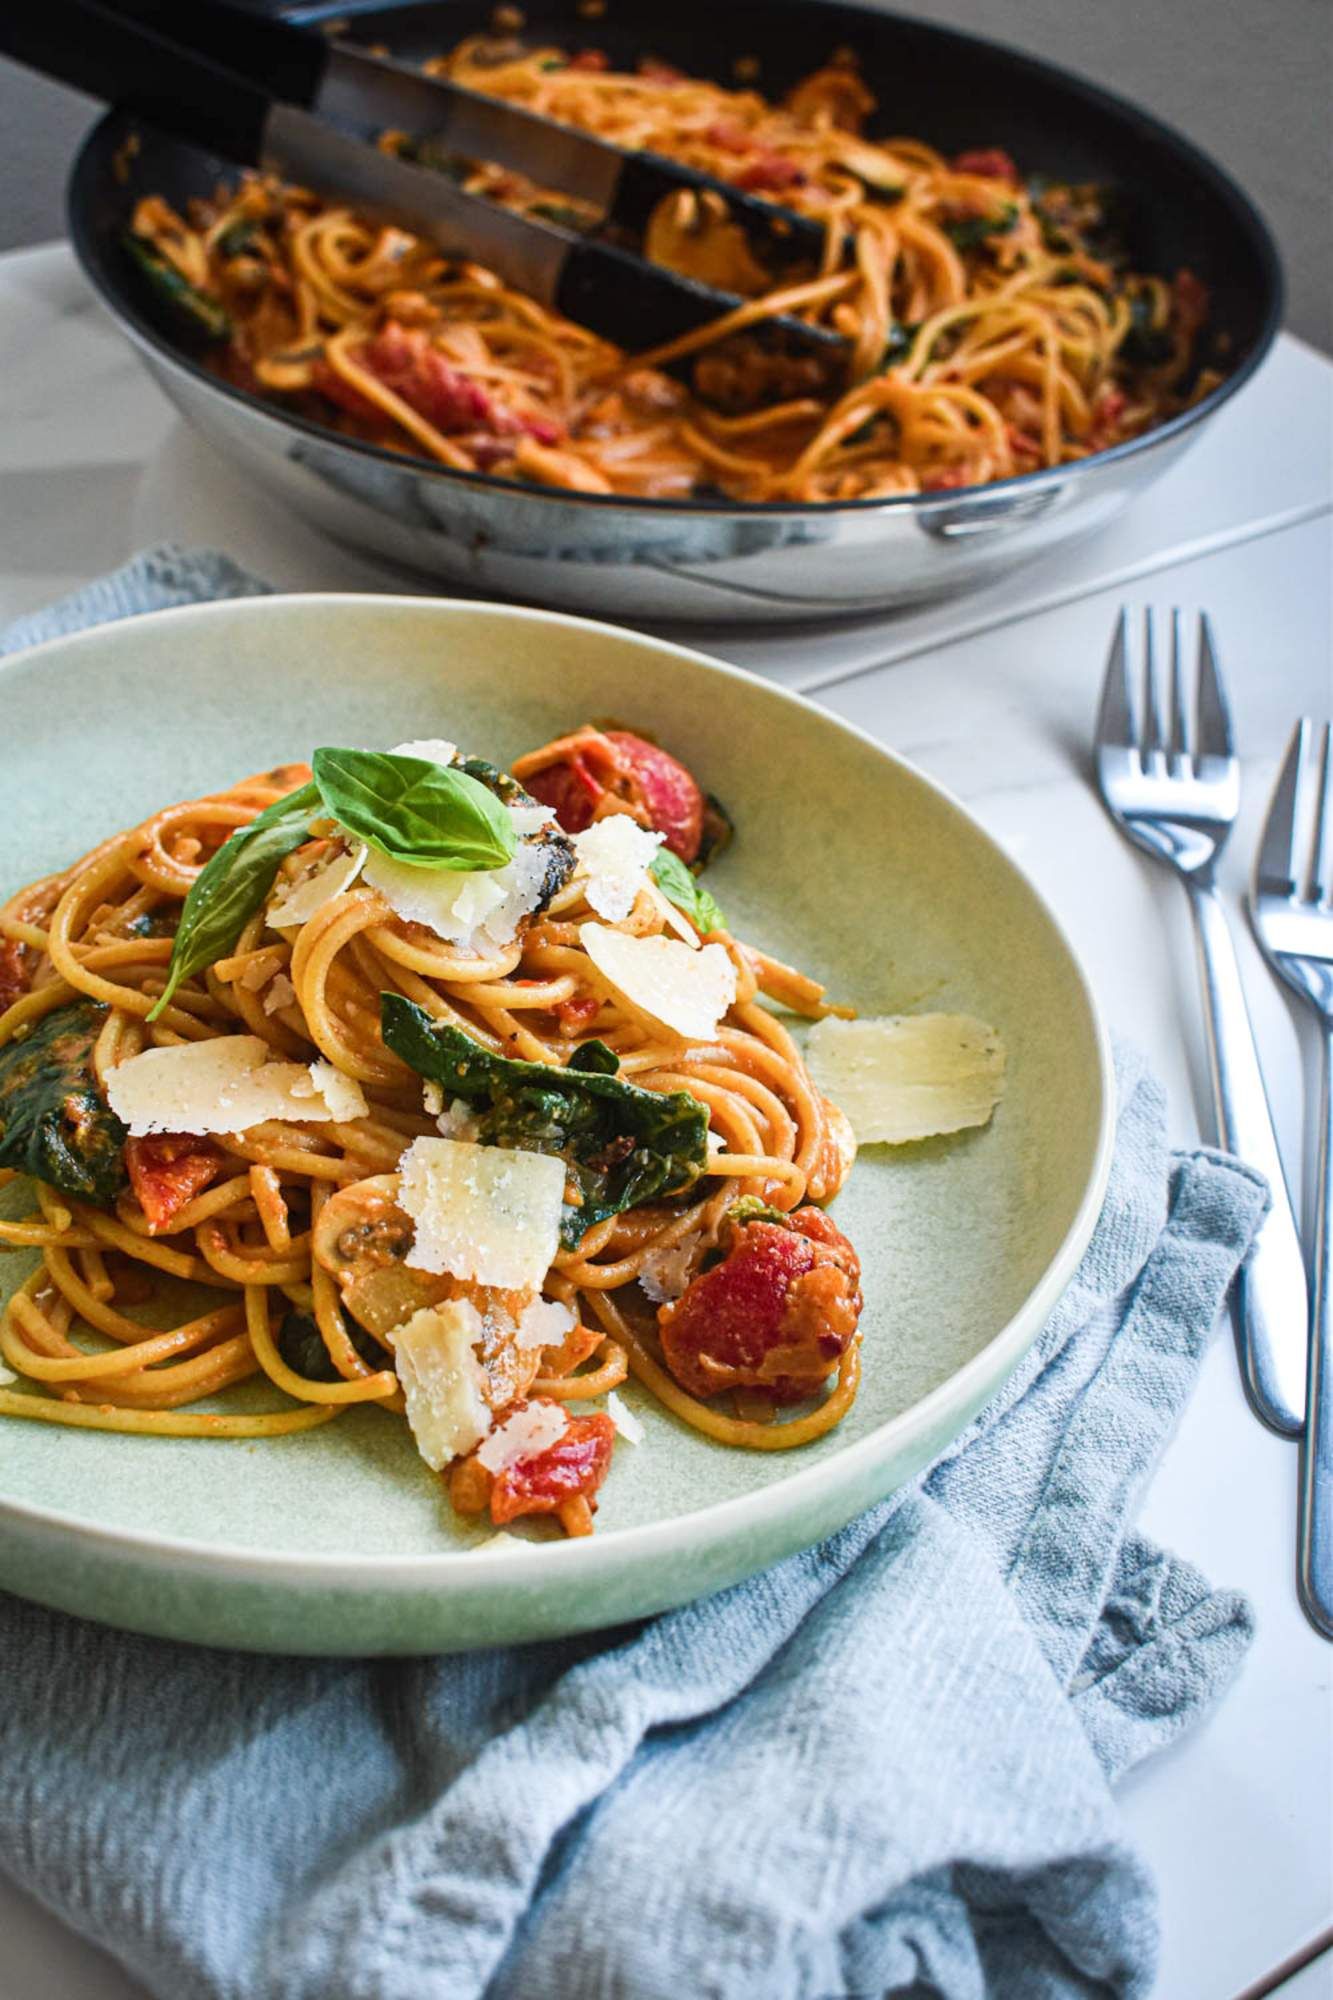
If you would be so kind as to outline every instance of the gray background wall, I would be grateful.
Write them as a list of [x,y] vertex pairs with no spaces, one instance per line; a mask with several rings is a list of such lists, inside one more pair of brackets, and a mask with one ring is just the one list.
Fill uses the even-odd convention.
[[[904,10],[984,32],[1038,52],[1114,86],[1185,130],[1239,178],[1268,217],[1282,247],[1289,280],[1289,325],[1325,349],[1333,349],[1333,155],[1330,143],[1330,93],[1333,88],[1333,11],[1328,0],[1042,0],[991,0],[983,6],[960,0],[897,0]],[[89,103],[0,60],[0,163],[3,167],[0,249],[53,237],[61,232],[61,184],[73,147],[93,113]]]

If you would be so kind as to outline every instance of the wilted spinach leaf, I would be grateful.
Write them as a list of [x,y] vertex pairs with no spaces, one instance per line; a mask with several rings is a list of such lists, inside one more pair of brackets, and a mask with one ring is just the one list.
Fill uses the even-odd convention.
[[67,1194],[100,1207],[110,1207],[127,1180],[122,1153],[128,1130],[104,1102],[93,1075],[90,1055],[107,1010],[88,1001],[78,1001],[44,1016],[25,1038],[0,1046],[0,1166],[15,1168]]
[[[281,1358],[294,1372],[308,1380],[333,1383],[342,1379],[332,1361],[314,1317],[293,1308],[284,1315],[276,1343]],[[392,1359],[381,1344],[354,1322],[349,1322],[347,1328],[351,1343],[362,1360],[375,1370],[391,1368]]]
[[999,215],[976,215],[942,223],[943,230],[957,248],[964,251],[977,248],[991,238],[1009,233],[1016,225],[1019,213],[1017,205],[1009,202]]
[[221,303],[192,284],[150,244],[128,231],[124,238],[125,249],[144,277],[158,305],[166,311],[182,330],[210,342],[223,340],[231,334],[231,320]]
[[689,1188],[707,1169],[707,1109],[687,1092],[662,1093],[645,1090],[604,1070],[586,1067],[587,1050],[605,1045],[586,1044],[583,1063],[564,1068],[515,1060],[484,1050],[462,1031],[434,1021],[424,1010],[398,994],[381,994],[381,1026],[385,1044],[416,1072],[474,1107],[480,1142],[559,1155],[582,1194],[581,1205],[566,1205],[560,1234],[566,1247],[574,1247],[593,1224],[658,1196]]

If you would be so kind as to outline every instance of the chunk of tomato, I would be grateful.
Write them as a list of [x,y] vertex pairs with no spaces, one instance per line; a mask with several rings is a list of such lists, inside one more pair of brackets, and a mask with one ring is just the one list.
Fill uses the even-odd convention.
[[158,1134],[145,1137],[130,1137],[125,1144],[125,1162],[131,1186],[148,1222],[150,1233],[157,1234],[166,1229],[180,1210],[215,1179],[223,1167],[225,1156],[209,1139],[187,1134]]
[[586,1416],[571,1416],[564,1434],[543,1451],[504,1468],[495,1478],[490,1491],[491,1519],[498,1528],[521,1515],[556,1513],[569,1500],[581,1497],[590,1501],[603,1481],[611,1462],[616,1427],[608,1416],[597,1414]]

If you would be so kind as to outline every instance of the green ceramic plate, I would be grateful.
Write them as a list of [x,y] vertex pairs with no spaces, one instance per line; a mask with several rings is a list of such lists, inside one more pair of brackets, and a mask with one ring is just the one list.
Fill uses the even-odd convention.
[[[311,596],[196,607],[113,625],[36,649],[0,669],[4,892],[57,867],[166,800],[193,796],[324,741],[379,744],[439,734],[503,762],[582,717],[614,715],[660,736],[732,807],[740,834],[711,879],[735,929],[816,973],[863,1011],[958,1008],[993,1021],[1008,1045],[1008,1091],[989,1129],[952,1140],[864,1152],[836,1210],[865,1265],[865,1383],[852,1415],[836,1433],[793,1455],[734,1452],[688,1431],[631,1386],[648,1440],[619,1446],[591,1540],[493,1547],[456,1521],[402,1426],[366,1409],[309,1434],[260,1443],[134,1438],[0,1420],[0,1585],[70,1611],[177,1638],[272,1650],[409,1654],[563,1633],[644,1615],[727,1585],[831,1531],[914,1474],[955,1436],[1023,1354],[1072,1273],[1092,1228],[1107,1176],[1112,1112],[1106,1040],[1082,973],[1058,924],[1016,867],[958,804],[897,758],[808,704],[697,654],[570,617],[423,599]],[[18,1254],[0,1259],[0,1281],[12,1287],[27,1267]]]

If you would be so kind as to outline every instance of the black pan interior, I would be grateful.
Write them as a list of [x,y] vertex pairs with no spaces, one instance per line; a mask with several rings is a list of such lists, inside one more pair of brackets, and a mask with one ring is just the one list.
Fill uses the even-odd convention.
[[[1269,233],[1246,197],[1214,163],[1174,132],[1097,85],[980,38],[905,17],[821,0],[655,0],[610,0],[595,18],[570,0],[524,0],[522,37],[575,49],[604,48],[618,67],[651,55],[722,82],[735,82],[739,62],[765,94],[777,96],[839,49],[852,49],[879,105],[868,127],[872,135],[912,134],[948,152],[976,146],[1004,146],[1025,173],[1112,184],[1122,202],[1135,267],[1168,275],[1187,265],[1208,287],[1212,298],[1211,347],[1202,358],[1229,370],[1229,380],[1209,403],[1226,396],[1252,371],[1276,332],[1281,306],[1281,274]],[[140,194],[159,191],[175,204],[211,190],[229,171],[222,161],[146,130],[134,151],[125,147],[127,124],[114,118],[104,123],[82,155],[70,191],[70,225],[84,262],[127,317],[180,349],[180,330],[157,323],[120,245],[121,234]],[[284,10],[302,23],[339,22],[350,41],[387,45],[394,55],[417,60],[495,25],[492,0],[427,0],[427,4],[316,5]]]

